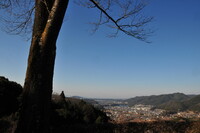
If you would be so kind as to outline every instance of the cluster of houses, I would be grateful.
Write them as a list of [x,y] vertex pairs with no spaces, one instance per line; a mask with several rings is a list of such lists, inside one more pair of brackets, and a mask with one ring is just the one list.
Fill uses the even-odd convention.
[[177,118],[181,118],[192,119],[200,118],[200,113],[197,113],[192,111],[180,112],[173,114],[171,114],[164,110],[160,109],[156,109],[151,105],[144,105],[140,104],[132,107],[131,107],[124,105],[118,105],[112,106],[112,105],[103,107],[105,108],[104,112],[105,111],[107,115],[108,116],[114,121],[117,122],[136,122],[147,121],[166,120],[172,120]]

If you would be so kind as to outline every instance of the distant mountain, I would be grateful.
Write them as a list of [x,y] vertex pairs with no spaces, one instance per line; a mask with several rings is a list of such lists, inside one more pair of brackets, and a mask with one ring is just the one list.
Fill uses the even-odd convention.
[[200,95],[196,95],[198,96],[195,96],[187,100],[176,102],[170,102],[162,104],[157,106],[157,108],[159,108],[172,111],[178,111],[178,110],[182,111],[189,110],[196,111],[200,111]]
[[191,110],[196,111],[200,111],[200,95],[198,95],[188,100],[183,102],[184,105],[187,106],[188,109]]
[[187,107],[182,103],[184,102],[173,101],[169,101],[169,102],[161,104],[156,106],[157,108],[162,109],[169,111],[175,112],[179,111],[183,111],[187,109]]
[[129,106],[132,106],[136,104],[154,105],[155,106],[170,102],[176,102],[176,101],[178,102],[190,99],[190,97],[182,93],[174,93],[172,94],[157,95],[147,96],[142,96],[129,99],[125,100],[127,101]]
[[200,111],[200,95],[186,95],[182,93],[174,93],[172,94],[159,95],[147,96],[137,97],[126,100],[127,101],[129,106],[132,106],[136,104],[154,105],[157,108],[164,109],[170,111],[183,111],[187,110]]

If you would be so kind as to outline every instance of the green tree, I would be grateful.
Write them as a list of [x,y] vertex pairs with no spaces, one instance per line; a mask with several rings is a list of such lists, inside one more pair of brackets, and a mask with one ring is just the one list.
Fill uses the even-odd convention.
[[[0,5],[1,9],[5,9],[12,14],[11,11],[17,11],[15,10],[8,10],[18,7],[24,11],[20,14],[13,12],[14,16],[13,23],[8,23],[11,24],[9,31],[12,32],[20,33],[24,31],[25,34],[31,25],[32,15],[34,19],[32,31],[32,39],[29,53],[28,64],[27,68],[23,94],[23,99],[21,113],[17,128],[15,133],[48,133],[49,131],[50,104],[51,100],[54,67],[56,51],[56,42],[65,14],[68,4],[69,0],[1,0]],[[146,4],[138,0],[120,0],[81,0],[75,2],[88,8],[94,8],[98,9],[100,13],[98,22],[93,23],[95,27],[94,31],[96,31],[101,25],[106,24],[111,28],[116,29],[116,32],[110,36],[116,36],[119,31],[143,41],[147,41],[147,38],[150,32],[152,31],[146,30],[145,25],[151,21],[153,17],[145,17],[140,14],[146,5]],[[116,8],[120,9],[120,13],[113,12],[112,11]],[[20,5],[26,7],[24,10]],[[26,4],[29,6],[24,6]],[[11,21],[6,21],[7,23]]]

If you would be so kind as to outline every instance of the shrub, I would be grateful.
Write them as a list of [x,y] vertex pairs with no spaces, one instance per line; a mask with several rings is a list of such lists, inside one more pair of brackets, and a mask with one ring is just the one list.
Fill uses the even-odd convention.
[[0,77],[0,118],[6,115],[10,115],[12,113],[16,112],[18,110],[19,106],[19,101],[18,99],[21,93],[22,93],[22,89],[21,85],[20,85],[15,82],[10,81],[4,77]]

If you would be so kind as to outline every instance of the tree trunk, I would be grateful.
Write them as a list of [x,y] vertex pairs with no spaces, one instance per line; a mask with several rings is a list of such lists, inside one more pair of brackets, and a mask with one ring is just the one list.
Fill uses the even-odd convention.
[[18,124],[15,133],[46,133],[50,132],[49,129],[50,112],[53,78],[54,67],[56,51],[56,42],[63,20],[68,3],[68,0],[35,0],[35,15],[32,39],[29,55],[25,81],[24,86],[24,91],[23,96],[22,107]]

